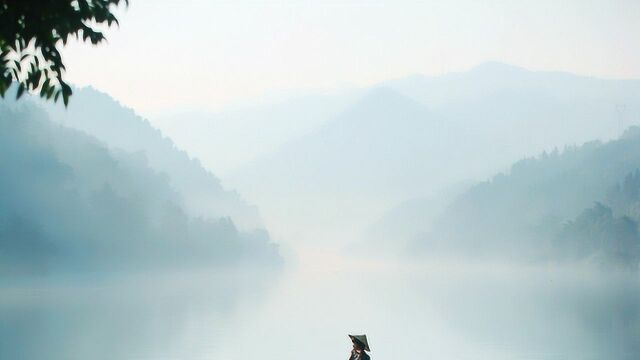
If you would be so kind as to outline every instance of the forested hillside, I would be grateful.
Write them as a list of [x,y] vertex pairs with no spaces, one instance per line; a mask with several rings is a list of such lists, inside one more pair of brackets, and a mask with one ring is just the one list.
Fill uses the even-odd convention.
[[640,127],[631,127],[620,139],[604,143],[592,142],[520,161],[512,166],[509,173],[497,175],[490,180],[474,187],[459,197],[438,219],[429,233],[418,240],[415,246],[433,251],[446,249],[488,255],[524,255],[549,259],[573,259],[596,258],[600,261],[635,265],[640,260],[638,229],[640,218],[640,178],[638,174],[640,167]]
[[265,231],[243,232],[238,230],[230,218],[194,217],[186,211],[182,194],[174,189],[168,176],[153,170],[142,153],[131,153],[109,149],[100,141],[81,132],[52,123],[45,112],[31,105],[24,105],[12,110],[0,106],[0,272],[13,274],[99,270],[120,270],[136,268],[186,266],[205,266],[230,264],[242,261],[249,263],[274,263],[278,261],[277,251]]
[[74,91],[74,100],[66,109],[60,105],[40,103],[49,113],[52,120],[66,126],[80,130],[102,141],[111,148],[124,150],[130,152],[142,152],[147,159],[150,167],[169,176],[169,183],[182,194],[185,200],[185,211],[194,216],[215,217],[227,216],[232,218],[235,224],[241,229],[248,230],[263,228],[257,208],[248,204],[237,192],[224,189],[216,176],[202,166],[199,160],[192,157],[181,149],[177,148],[173,141],[156,129],[145,119],[139,116],[131,109],[124,107],[108,95],[91,88],[82,88]]

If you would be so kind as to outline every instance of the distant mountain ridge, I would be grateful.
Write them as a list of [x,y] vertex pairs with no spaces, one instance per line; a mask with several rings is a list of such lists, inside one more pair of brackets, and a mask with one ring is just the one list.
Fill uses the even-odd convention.
[[158,127],[183,149],[192,154],[196,154],[205,166],[223,177],[230,174],[244,164],[271,152],[291,139],[304,136],[334,117],[359,97],[359,91],[346,90],[335,93],[325,91],[306,95],[299,94],[290,98],[247,104],[214,112],[200,111],[185,112],[167,116],[158,115],[151,120]]
[[489,256],[516,256],[541,259],[578,258],[597,256],[600,261],[611,261],[636,265],[640,260],[640,237],[638,233],[640,194],[640,127],[631,127],[620,138],[606,143],[590,142],[578,147],[569,147],[560,152],[543,153],[540,157],[524,159],[514,164],[508,173],[495,175],[491,180],[478,184],[458,197],[437,219],[430,232],[415,239],[413,250],[422,249],[426,252],[450,251]]
[[[252,179],[259,174],[276,186],[280,186],[287,191],[311,187],[316,191],[323,189],[320,185],[328,186],[327,191],[348,192],[354,186],[359,190],[369,189],[382,195],[386,192],[403,192],[391,186],[382,190],[383,186],[406,182],[408,187],[423,180],[413,170],[424,171],[418,168],[430,165],[421,161],[420,155],[429,152],[444,151],[446,146],[439,137],[439,131],[453,131],[446,122],[423,105],[402,95],[387,87],[381,87],[373,90],[333,120],[325,124],[309,135],[291,141],[274,154],[256,161],[248,166]],[[368,180],[365,184],[351,182],[367,176]]]
[[98,140],[82,132],[51,122],[45,112],[28,102],[12,110],[0,103],[0,255],[0,273],[15,276],[29,274],[115,272],[156,268],[180,268],[259,264],[275,265],[280,261],[277,251],[265,230],[248,232],[239,231],[229,218],[196,217],[185,212],[183,195],[173,189],[167,176],[151,169],[145,156],[108,148]]
[[523,91],[531,93],[545,93],[551,96],[566,99],[584,97],[595,99],[609,99],[617,96],[618,100],[638,103],[635,97],[640,86],[640,79],[604,79],[559,71],[536,71],[516,66],[498,62],[485,62],[465,71],[448,73],[434,76],[416,75],[387,81],[382,83],[401,93],[433,107],[443,106],[455,99],[457,101],[463,101],[481,96],[508,91]]
[[[447,158],[437,158],[435,154],[446,151],[446,146],[439,134],[449,128],[448,124],[421,104],[386,87],[381,87],[373,90],[357,102],[347,108],[336,118],[324,124],[310,134],[290,141],[273,154],[254,161],[229,178],[229,182],[260,204],[271,217],[269,224],[270,229],[277,223],[284,225],[286,217],[291,216],[297,218],[288,223],[286,231],[316,228],[319,232],[332,231],[321,237],[333,239],[346,236],[352,226],[362,226],[388,204],[411,195],[418,188],[422,191],[435,184],[444,185],[446,181],[455,179],[450,173],[438,173],[438,169],[457,157],[457,153]],[[434,154],[432,162],[425,162],[420,154]],[[431,178],[424,176],[430,174],[438,175]]]
[[158,171],[166,173],[172,186],[184,196],[186,210],[192,215],[211,218],[230,217],[239,228],[247,230],[259,229],[263,227],[257,208],[248,204],[237,192],[225,190],[217,177],[203,167],[199,161],[178,148],[173,142],[132,110],[122,106],[108,95],[89,87],[75,90],[73,99],[68,108],[47,103],[40,103],[49,113],[54,121],[69,127],[80,130],[99,139],[112,148],[141,153],[147,158],[151,167]]
[[[322,214],[332,214],[332,209],[338,208],[340,228],[335,234],[345,233],[350,226],[366,227],[366,217],[370,225],[387,210],[405,201],[417,198],[430,198],[451,184],[487,178],[521,158],[597,139],[605,141],[619,136],[624,127],[640,123],[640,80],[605,80],[556,72],[538,72],[491,62],[464,72],[432,77],[419,76],[385,82],[381,85],[365,89],[361,98],[305,136],[292,139],[277,150],[246,165],[225,180],[258,202],[268,212],[272,209],[285,214],[287,201],[295,213],[318,211]],[[319,201],[306,203],[293,199],[304,195]]]

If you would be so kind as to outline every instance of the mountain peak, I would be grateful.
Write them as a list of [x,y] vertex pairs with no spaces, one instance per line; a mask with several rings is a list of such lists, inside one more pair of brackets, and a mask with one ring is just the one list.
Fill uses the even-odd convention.
[[376,86],[367,92],[366,97],[379,97],[396,96],[400,96],[391,86],[385,85],[378,85],[380,86]]
[[397,91],[390,86],[383,85],[374,88],[365,94],[360,100],[358,105],[367,104],[365,105],[379,107],[393,105],[408,105],[414,107],[416,106],[423,107],[423,105]]
[[491,73],[520,72],[527,71],[525,68],[496,61],[486,61],[488,62],[481,63],[471,68],[470,72],[487,72]]

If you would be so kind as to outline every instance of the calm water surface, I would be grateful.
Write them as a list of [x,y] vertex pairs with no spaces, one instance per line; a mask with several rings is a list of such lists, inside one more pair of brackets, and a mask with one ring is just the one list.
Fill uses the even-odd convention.
[[340,256],[312,253],[302,257],[298,265],[279,271],[224,272],[217,270],[178,273],[74,279],[53,278],[2,285],[0,302],[0,359],[244,359],[255,358],[281,360],[318,359],[346,359],[350,346],[346,334],[366,332],[370,338],[372,359],[636,359],[640,356],[640,281],[637,273],[600,271],[581,266],[565,267],[542,265],[519,266],[460,262],[442,262],[419,266],[392,262],[350,260]]

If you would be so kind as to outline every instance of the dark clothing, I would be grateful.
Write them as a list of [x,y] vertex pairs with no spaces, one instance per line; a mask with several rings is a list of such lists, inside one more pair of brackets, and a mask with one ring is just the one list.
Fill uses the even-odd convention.
[[359,353],[354,350],[352,350],[350,355],[349,360],[370,360],[370,358],[369,356],[364,350],[360,352]]

